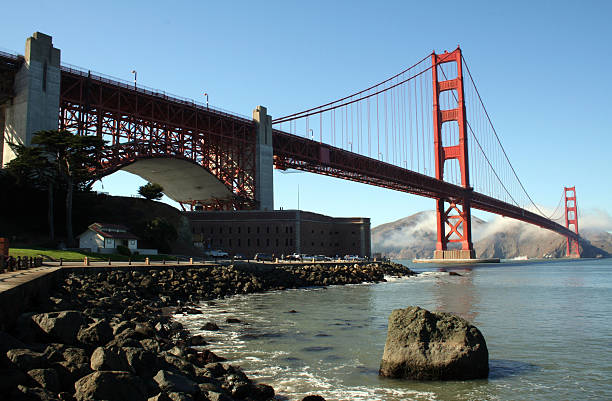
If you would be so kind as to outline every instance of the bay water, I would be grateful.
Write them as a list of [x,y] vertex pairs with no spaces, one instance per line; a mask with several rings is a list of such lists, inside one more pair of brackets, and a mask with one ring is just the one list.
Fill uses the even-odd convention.
[[[241,366],[250,377],[274,386],[279,400],[300,400],[307,394],[318,394],[330,400],[612,400],[612,259],[592,260],[510,261],[455,270],[460,276],[451,275],[435,266],[414,265],[409,261],[398,261],[424,273],[417,276],[398,279],[390,278],[384,283],[300,289],[238,296],[200,304],[203,314],[174,316],[194,334],[202,334],[209,342],[208,348],[228,359],[229,363]],[[386,338],[388,317],[392,310],[417,305],[427,309],[455,313],[476,325],[484,335],[489,350],[490,372],[489,379],[470,381],[426,382],[380,378],[378,370]],[[218,323],[220,331],[201,331],[203,324],[210,321]],[[227,317],[240,319],[242,323],[226,323]]]

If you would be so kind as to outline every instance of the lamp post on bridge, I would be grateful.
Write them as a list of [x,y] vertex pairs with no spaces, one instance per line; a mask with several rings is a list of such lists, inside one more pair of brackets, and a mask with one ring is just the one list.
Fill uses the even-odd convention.
[[348,141],[348,143],[350,146],[350,151],[352,152],[353,151],[352,146],[352,142],[350,141]]
[[132,70],[131,73],[134,74],[134,87],[136,90],[137,86],[137,72],[136,70]]
[[208,93],[206,92],[204,92],[204,96],[206,97],[206,108],[209,109],[209,100]]
[[313,140],[314,140],[314,134],[313,129],[309,129],[308,131],[310,132],[310,139]]

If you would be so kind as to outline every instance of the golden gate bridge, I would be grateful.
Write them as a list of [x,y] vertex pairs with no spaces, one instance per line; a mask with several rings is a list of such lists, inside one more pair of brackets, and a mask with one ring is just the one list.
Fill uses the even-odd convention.
[[[27,145],[35,128],[66,130],[78,135],[98,135],[108,142],[93,178],[99,178],[121,169],[126,169],[169,188],[169,196],[191,210],[221,210],[272,209],[272,167],[283,170],[295,169],[363,183],[431,198],[436,200],[437,232],[435,259],[470,259],[475,257],[471,236],[471,208],[513,218],[557,232],[567,238],[567,256],[580,257],[575,187],[565,187],[562,198],[565,212],[557,218],[557,210],[548,216],[535,203],[518,176],[495,128],[460,48],[439,54],[434,52],[397,74],[365,89],[315,107],[274,119],[261,106],[254,110],[252,119],[191,100],[59,62],[59,50],[55,61],[52,51],[36,51],[37,47],[54,50],[49,36],[35,32],[25,56],[0,52],[0,127],[4,127],[4,163],[11,158],[5,142],[15,139]],[[174,160],[185,178],[183,182],[152,175],[137,167],[144,161],[159,161]],[[30,115],[42,101],[50,122],[41,128],[42,117]],[[450,249],[453,243],[459,244],[461,249]],[[186,177],[193,173],[193,183]],[[25,118],[18,113],[25,110]]]

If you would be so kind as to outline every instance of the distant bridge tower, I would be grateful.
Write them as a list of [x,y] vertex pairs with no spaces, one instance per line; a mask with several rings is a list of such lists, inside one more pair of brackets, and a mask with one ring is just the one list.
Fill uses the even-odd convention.
[[[471,190],[469,178],[468,147],[466,116],[463,85],[461,49],[457,49],[450,53],[438,54],[432,53],[433,98],[433,118],[435,165],[435,179],[444,180],[445,161],[454,159],[458,161],[461,174],[461,186]],[[437,223],[437,240],[433,259],[475,259],[475,254],[472,241],[470,201],[469,196],[462,199],[437,199],[436,211]],[[444,123],[457,121],[458,129],[458,142],[454,144],[443,144],[442,128]],[[437,66],[445,63],[456,63],[457,78],[439,81]],[[446,91],[455,91],[454,95],[457,100],[457,107],[453,109],[442,110],[440,106],[440,94]],[[454,242],[461,243],[461,250],[447,250],[447,244]]]
[[59,121],[60,82],[61,78],[60,65],[60,50],[53,47],[51,36],[36,31],[26,42],[24,61],[15,75],[14,86],[14,97],[5,110],[3,138],[3,148],[1,152],[0,168],[15,157],[14,153],[8,144],[8,142],[24,145],[30,145],[31,138],[33,133],[42,130],[53,130],[58,129]]
[[[578,235],[578,218],[576,198],[576,192],[575,187],[564,187],[565,209],[565,227],[572,230]],[[580,249],[578,240],[567,237],[566,257],[580,258]]]

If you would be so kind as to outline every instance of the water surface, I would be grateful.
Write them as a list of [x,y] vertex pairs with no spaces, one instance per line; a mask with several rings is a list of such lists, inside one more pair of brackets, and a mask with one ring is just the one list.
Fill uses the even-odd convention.
[[[463,276],[449,276],[446,272],[429,271],[417,277],[394,280],[385,283],[315,288],[239,296],[202,304],[204,315],[177,316],[193,333],[202,333],[211,343],[210,348],[235,364],[242,366],[250,377],[272,385],[277,390],[277,399],[298,400],[308,394],[319,394],[329,400],[439,400],[612,399],[612,326],[609,321],[612,308],[612,260],[594,260],[531,262],[509,262],[457,271]],[[455,313],[473,322],[483,332],[489,351],[491,372],[487,380],[442,382],[420,382],[380,378],[377,373],[386,338],[387,318],[392,310],[410,305]],[[205,321],[215,321],[222,329],[218,332],[203,332],[199,329]],[[241,324],[224,323],[227,317],[241,318]]]

